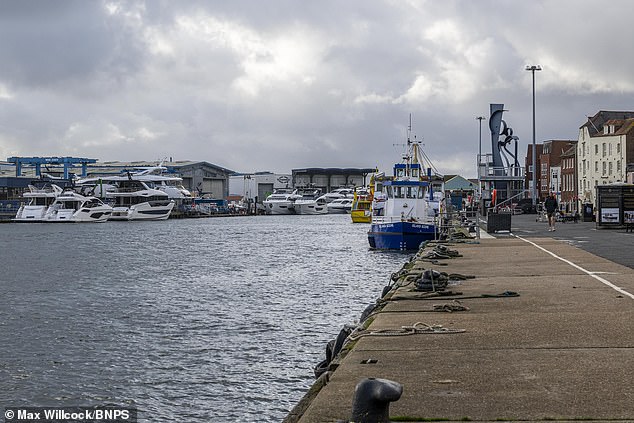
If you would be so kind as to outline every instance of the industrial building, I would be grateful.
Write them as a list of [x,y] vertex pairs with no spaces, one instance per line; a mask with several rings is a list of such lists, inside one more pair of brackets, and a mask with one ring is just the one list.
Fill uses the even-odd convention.
[[321,188],[324,193],[328,192],[340,187],[360,187],[367,186],[370,182],[368,176],[372,173],[378,172],[376,168],[302,168],[302,169],[292,169],[292,187],[307,186],[313,186],[317,188]]

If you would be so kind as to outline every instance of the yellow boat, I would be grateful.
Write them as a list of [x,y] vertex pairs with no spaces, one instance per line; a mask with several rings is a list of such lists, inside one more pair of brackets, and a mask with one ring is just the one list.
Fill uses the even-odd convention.
[[373,184],[371,184],[369,193],[361,193],[355,190],[353,197],[353,201],[351,211],[351,217],[353,223],[370,223],[372,218]]

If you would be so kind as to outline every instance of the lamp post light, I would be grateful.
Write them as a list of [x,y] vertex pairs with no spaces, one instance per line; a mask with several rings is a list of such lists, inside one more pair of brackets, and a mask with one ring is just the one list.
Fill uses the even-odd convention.
[[533,120],[532,124],[533,128],[532,149],[532,168],[533,166],[532,177],[533,186],[532,193],[532,203],[535,208],[537,201],[537,189],[536,154],[536,145],[535,112],[535,71],[541,71],[542,69],[540,65],[526,65],[525,70],[532,72],[532,116]]

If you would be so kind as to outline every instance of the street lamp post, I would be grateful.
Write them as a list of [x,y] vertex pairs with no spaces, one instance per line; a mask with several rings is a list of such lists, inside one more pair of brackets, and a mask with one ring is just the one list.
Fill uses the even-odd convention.
[[481,170],[481,166],[482,144],[482,121],[486,118],[482,116],[477,116],[479,117],[474,118],[479,121],[479,152],[477,162],[477,167],[479,187],[479,196],[481,199],[482,193]]
[[532,177],[533,186],[532,193],[532,203],[534,207],[536,207],[537,201],[537,186],[536,151],[536,141],[535,108],[535,71],[541,71],[542,69],[540,65],[526,65],[525,70],[532,72],[532,116],[533,120],[532,124],[533,128],[532,149],[532,168],[533,166]]
[[481,131],[482,125],[482,120],[484,120],[486,118],[482,116],[477,116],[479,117],[474,118],[479,121],[479,153],[478,160],[480,163],[480,157],[482,153],[482,129]]

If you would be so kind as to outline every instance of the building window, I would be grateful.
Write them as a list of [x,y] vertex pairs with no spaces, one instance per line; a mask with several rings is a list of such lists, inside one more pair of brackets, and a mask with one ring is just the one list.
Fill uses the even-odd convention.
[[620,175],[621,169],[621,161],[617,161],[617,171]]
[[605,177],[606,173],[606,162],[604,162],[606,161],[602,162],[602,175],[604,175]]
[[604,143],[606,142],[602,143],[602,157],[605,157],[606,155],[606,143]]
[[595,172],[598,172],[598,161],[595,161]]
[[622,144],[618,143],[617,142],[616,149],[617,154],[620,154],[621,152],[621,145]]
[[599,148],[597,143],[596,145],[595,143],[595,153],[597,156],[599,151],[598,148]]
[[609,175],[612,175],[613,171],[613,163],[611,162],[609,162],[609,169],[608,171]]
[[611,157],[612,153],[612,145],[610,142],[608,145],[608,155],[610,155]]

